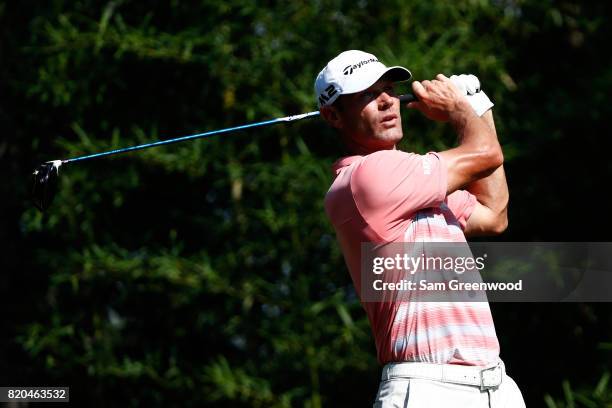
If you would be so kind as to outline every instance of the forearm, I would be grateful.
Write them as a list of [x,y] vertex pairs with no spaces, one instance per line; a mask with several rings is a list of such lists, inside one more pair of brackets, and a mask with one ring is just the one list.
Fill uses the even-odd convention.
[[448,195],[459,188],[465,189],[467,185],[490,175],[503,163],[503,154],[495,132],[482,117],[476,115],[467,101],[464,101],[466,105],[450,113],[450,122],[457,133],[458,146],[452,149],[440,152],[447,165],[448,183]]
[[[488,176],[472,182],[466,186],[467,190],[476,196],[477,200],[482,204],[492,210],[494,213],[505,216],[509,198],[509,193],[503,165],[502,165]],[[492,110],[488,110],[481,118],[491,129],[497,138],[492,112]]]
[[457,133],[457,138],[459,146],[470,146],[476,150],[488,150],[499,146],[494,126],[491,126],[492,122],[492,117],[489,122],[485,117],[490,111],[481,117],[476,115],[467,101],[458,104],[458,108],[449,114],[449,121]]

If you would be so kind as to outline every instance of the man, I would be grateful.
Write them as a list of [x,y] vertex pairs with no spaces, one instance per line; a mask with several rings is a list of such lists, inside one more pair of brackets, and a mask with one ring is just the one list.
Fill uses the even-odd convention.
[[368,302],[362,298],[361,247],[363,243],[380,244],[408,242],[466,242],[465,236],[500,234],[507,227],[508,192],[503,167],[503,155],[497,137],[490,108],[492,104],[468,77],[453,77],[454,82],[440,73],[433,81],[412,82],[412,89],[418,101],[409,103],[408,107],[419,111],[431,120],[449,122],[457,132],[458,146],[450,150],[422,155],[398,151],[396,145],[403,138],[400,105],[393,83],[410,80],[412,74],[403,67],[385,67],[373,54],[352,50],[340,54],[329,62],[316,79],[315,90],[321,113],[327,122],[337,130],[351,155],[340,159],[332,166],[336,177],[325,198],[326,212],[334,227],[353,281],[371,324],[380,363],[385,365],[374,407],[524,407],[523,398],[516,384],[506,373],[499,356],[499,347],[488,302],[413,302],[398,299],[392,302]]

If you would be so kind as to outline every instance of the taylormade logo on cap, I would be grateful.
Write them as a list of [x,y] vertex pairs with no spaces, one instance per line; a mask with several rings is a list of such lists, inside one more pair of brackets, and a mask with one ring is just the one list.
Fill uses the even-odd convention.
[[344,75],[348,75],[352,74],[354,70],[359,68],[364,65],[371,62],[379,62],[377,59],[373,58],[368,60],[362,61],[354,65],[349,65],[345,67],[343,71]]
[[389,79],[395,82],[406,81],[410,79],[411,75],[410,71],[403,67],[397,66],[388,68],[377,59],[374,55],[358,50],[349,50],[342,53],[330,61],[327,65],[318,75],[315,82],[315,92],[319,107],[326,106],[333,104],[340,95],[354,93],[362,91],[368,88],[380,79],[383,75],[387,74]]

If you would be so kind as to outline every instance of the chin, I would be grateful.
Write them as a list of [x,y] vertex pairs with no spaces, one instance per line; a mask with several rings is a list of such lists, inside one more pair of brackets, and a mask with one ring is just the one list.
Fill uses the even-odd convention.
[[383,140],[386,142],[395,144],[400,142],[401,141],[403,137],[403,133],[401,129],[393,129],[393,131],[387,132],[385,134],[381,135],[381,140]]

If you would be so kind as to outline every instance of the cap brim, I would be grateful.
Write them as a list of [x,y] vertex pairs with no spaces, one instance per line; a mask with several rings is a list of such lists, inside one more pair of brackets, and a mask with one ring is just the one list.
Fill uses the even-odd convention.
[[383,77],[390,80],[394,82],[402,82],[410,80],[412,76],[411,72],[407,69],[403,67],[399,66],[394,66],[388,68],[379,79]]
[[363,91],[367,89],[378,81],[384,77],[389,80],[393,82],[403,82],[408,80],[412,78],[411,72],[407,69],[403,67],[399,66],[394,66],[385,69],[381,71],[378,75],[373,75],[367,80],[363,82],[355,89],[348,89],[342,92],[341,95],[347,94],[351,94]]

